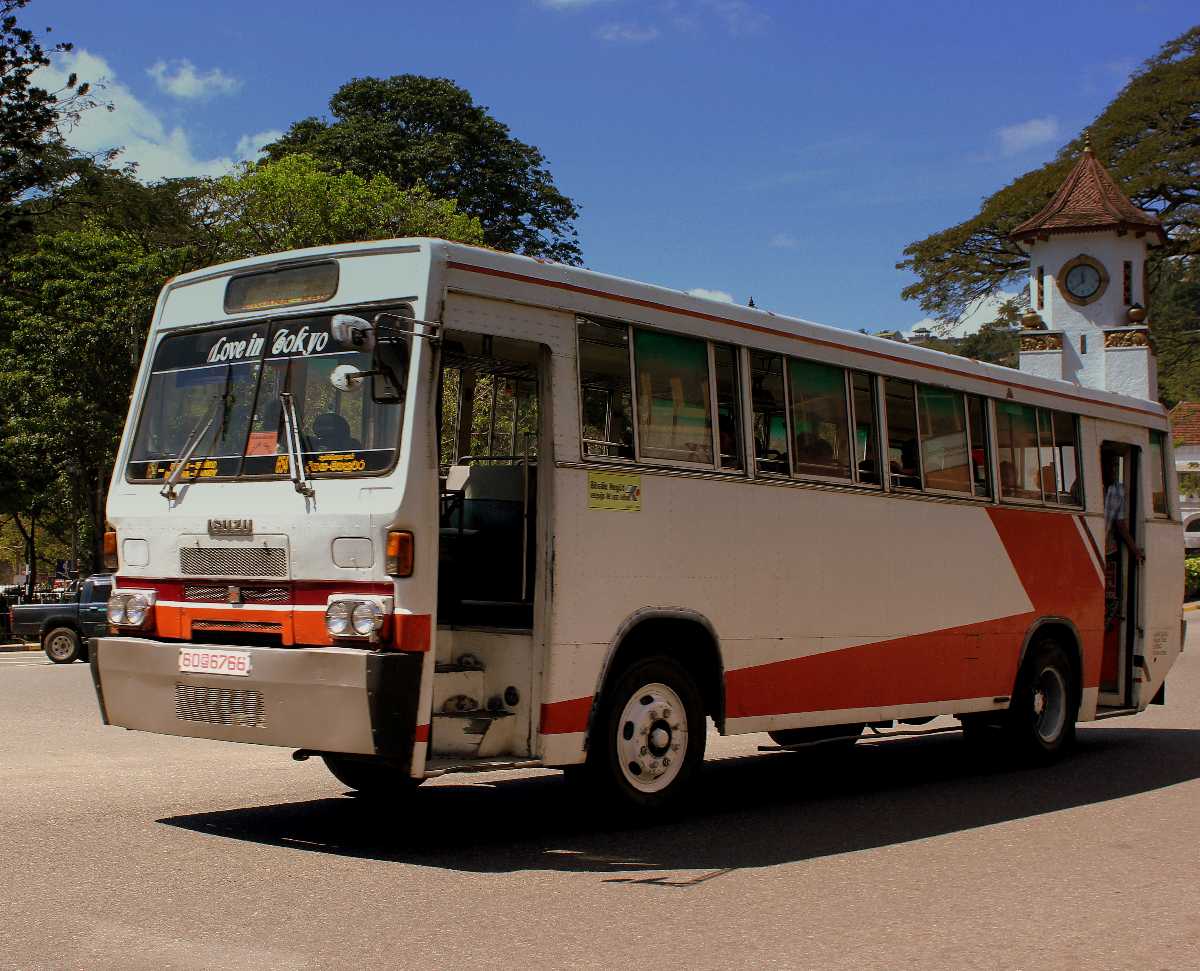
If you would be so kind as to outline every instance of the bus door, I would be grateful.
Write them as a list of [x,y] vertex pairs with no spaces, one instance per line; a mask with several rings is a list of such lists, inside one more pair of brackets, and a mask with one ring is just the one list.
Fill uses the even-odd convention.
[[[539,389],[543,349],[538,343],[448,329],[443,333],[438,405],[440,504],[438,598],[438,652],[433,701],[432,756],[484,756],[528,754],[536,727],[531,720],[535,600],[539,567],[537,520],[541,413]],[[497,719],[515,719],[498,726]]]
[[1101,446],[1101,464],[1104,493],[1105,614],[1099,702],[1103,706],[1125,707],[1132,704],[1133,669],[1139,627],[1138,606],[1142,564],[1127,540],[1141,548],[1139,476],[1141,449],[1125,442],[1104,441]]

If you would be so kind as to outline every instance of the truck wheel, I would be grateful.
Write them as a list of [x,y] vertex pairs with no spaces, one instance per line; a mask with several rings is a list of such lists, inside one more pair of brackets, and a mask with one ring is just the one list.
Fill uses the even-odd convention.
[[51,661],[58,664],[67,664],[81,658],[81,644],[77,633],[69,627],[58,627],[48,631],[43,639],[43,650]]
[[1065,753],[1074,741],[1080,694],[1074,669],[1064,649],[1053,638],[1045,638],[1032,646],[1019,674],[1011,704],[1003,725],[1008,738],[1019,754],[1038,762],[1050,762]]
[[358,792],[362,796],[375,799],[401,798],[415,790],[422,780],[414,779],[387,762],[367,757],[328,754],[321,756],[327,768],[336,779],[347,787]]
[[779,730],[768,732],[769,737],[778,745],[785,746],[819,742],[826,743],[819,746],[814,746],[814,750],[841,750],[850,748],[855,744],[865,727],[865,722],[852,724]]
[[660,815],[679,805],[703,761],[706,739],[705,715],[700,692],[688,671],[674,659],[664,656],[655,656],[634,663],[605,689],[590,741],[588,771],[592,783],[621,809],[645,816]]

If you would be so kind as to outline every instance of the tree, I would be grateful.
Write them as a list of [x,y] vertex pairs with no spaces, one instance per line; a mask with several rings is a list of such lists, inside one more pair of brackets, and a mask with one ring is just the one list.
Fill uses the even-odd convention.
[[33,84],[33,74],[37,69],[50,64],[50,54],[69,52],[73,46],[68,43],[55,44],[47,52],[34,32],[18,25],[16,12],[28,5],[29,0],[0,0],[0,237],[7,237],[25,224],[25,216],[13,205],[29,192],[49,188],[62,174],[70,156],[63,147],[61,127],[77,119],[79,112],[94,104],[88,99],[89,85],[72,74],[62,89],[51,92]]
[[104,498],[118,440],[126,417],[130,389],[157,294],[165,278],[180,271],[180,254],[174,250],[146,253],[133,241],[105,230],[86,228],[38,237],[31,249],[11,257],[0,269],[0,482],[0,514],[43,518],[47,510],[54,512],[53,520],[73,531],[81,519],[90,566],[99,567],[104,518]]
[[[1200,51],[1200,26],[1165,44],[1156,56],[1148,59],[1089,128],[1092,148],[1136,206],[1156,212],[1171,237],[1166,245],[1153,251],[1155,281],[1167,260],[1180,259],[1191,264],[1200,256]],[[1053,161],[1026,174],[984,200],[980,211],[969,220],[908,245],[898,268],[913,271],[919,279],[901,292],[904,299],[916,299],[924,311],[948,323],[957,320],[977,300],[1022,279],[1028,271],[1028,258],[1007,236],[1016,225],[1039,211],[1060,186],[1083,148],[1082,136],[1064,146]]]
[[1177,260],[1163,266],[1154,302],[1151,328],[1156,344],[1159,372],[1159,398],[1168,408],[1182,400],[1200,400],[1200,268],[1185,266],[1182,261]]
[[330,101],[333,122],[311,117],[293,124],[284,136],[264,149],[269,159],[278,160],[295,153],[311,154],[328,171],[353,173],[367,180],[381,174],[405,190],[424,185],[436,197],[456,199],[462,211],[479,219],[487,245],[571,264],[580,263],[580,250],[573,222],[579,214],[575,203],[557,189],[540,150],[517,139],[464,89],[447,79],[399,74],[389,78],[359,78],[341,86]]
[[287,155],[276,162],[245,166],[239,174],[214,180],[199,189],[193,202],[213,241],[212,248],[225,260],[296,248],[404,236],[434,236],[471,243],[483,242],[483,234],[478,219],[457,211],[454,200],[436,199],[420,184],[406,191],[381,174],[365,178],[352,173],[332,174],[321,169],[317,160],[306,154]]

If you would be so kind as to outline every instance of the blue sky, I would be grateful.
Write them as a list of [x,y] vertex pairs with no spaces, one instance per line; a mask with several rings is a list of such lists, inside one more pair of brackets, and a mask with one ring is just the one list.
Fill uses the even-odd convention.
[[894,268],[905,244],[974,214],[981,198],[1047,159],[1100,112],[1138,64],[1197,20],[1195,2],[858,2],[827,3],[771,0],[491,0],[487,2],[225,2],[35,0],[22,17],[31,27],[49,23],[78,49],[60,68],[77,68],[83,78],[107,77],[113,112],[92,112],[75,136],[84,148],[123,145],[146,177],[220,172],[297,119],[325,113],[329,95],[350,77],[412,73],[450,77],[547,157],[556,182],[583,210],[578,226],[586,264],[593,269],[686,290],[703,287],[774,310],[855,329],[911,328],[924,314],[898,296],[910,278]]

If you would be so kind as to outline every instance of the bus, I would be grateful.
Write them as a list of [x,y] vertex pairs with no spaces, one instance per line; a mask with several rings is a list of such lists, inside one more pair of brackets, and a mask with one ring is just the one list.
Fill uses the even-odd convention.
[[[109,491],[105,548],[117,576],[108,609],[109,633],[90,642],[90,659],[103,722],[126,729],[294,748],[297,759],[319,757],[346,787],[388,799],[445,772],[561,767],[637,814],[682,807],[703,761],[709,722],[722,734],[767,733],[778,747],[848,746],[864,732],[954,715],[968,739],[993,738],[1047,762],[1071,747],[1077,722],[1134,713],[1164,699],[1164,680],[1183,644],[1181,520],[1165,412],[1158,404],[577,268],[439,240],[414,238],[307,249],[216,266],[169,280],[157,304]],[[1118,520],[1133,543],[1113,543]]]

